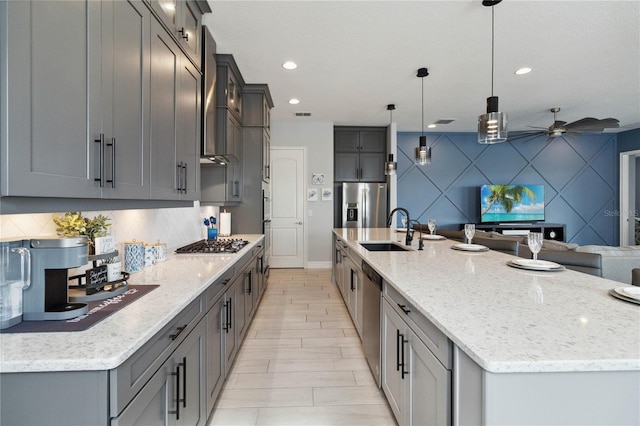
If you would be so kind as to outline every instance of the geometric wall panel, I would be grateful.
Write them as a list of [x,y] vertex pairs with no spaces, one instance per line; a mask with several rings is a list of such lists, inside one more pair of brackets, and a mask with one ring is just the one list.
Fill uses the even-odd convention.
[[476,133],[427,133],[428,146],[432,147],[432,165],[415,166],[413,162],[414,149],[418,144],[418,132],[399,132],[397,136],[398,152],[398,206],[407,208],[411,216],[423,223],[429,218],[436,219],[438,228],[457,229],[461,223],[479,222],[479,186],[484,184],[516,183],[545,185],[546,221],[567,224],[567,240],[580,244],[618,244],[617,219],[606,212],[614,211],[617,201],[617,136],[613,134],[585,135],[573,138],[561,137],[549,141],[545,136],[493,145],[478,145]]

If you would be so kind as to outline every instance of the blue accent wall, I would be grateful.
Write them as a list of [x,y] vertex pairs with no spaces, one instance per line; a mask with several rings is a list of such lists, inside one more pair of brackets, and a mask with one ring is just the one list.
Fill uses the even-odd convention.
[[438,227],[457,230],[461,223],[479,223],[480,209],[479,186],[483,184],[545,184],[545,222],[566,224],[567,241],[581,244],[618,245],[618,217],[606,214],[618,208],[618,151],[616,134],[582,135],[576,138],[558,137],[550,140],[545,136],[493,145],[478,145],[476,133],[427,133],[427,144],[432,148],[432,164],[420,167],[413,164],[414,149],[418,144],[419,133],[402,132],[397,135],[398,153],[398,206],[407,208],[412,218],[424,223],[430,218],[435,218]]

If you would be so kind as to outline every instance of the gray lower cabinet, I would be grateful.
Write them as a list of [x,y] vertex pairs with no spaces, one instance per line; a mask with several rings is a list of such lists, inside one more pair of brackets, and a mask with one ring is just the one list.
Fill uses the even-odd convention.
[[363,297],[363,289],[362,270],[351,257],[346,257],[346,281],[344,290],[347,297],[346,301],[348,310],[350,312],[353,323],[359,335],[362,336]]
[[381,385],[398,423],[402,425],[452,425],[451,412],[452,387],[451,382],[452,344],[446,337],[407,303],[389,298],[383,299],[382,324],[382,372]]
[[189,334],[175,352],[162,365],[140,392],[122,413],[111,421],[111,425],[145,425],[158,424],[181,425],[194,425],[205,424],[206,416],[204,392],[206,377],[200,373],[205,371],[204,363],[205,359],[206,321],[200,321],[193,331]]

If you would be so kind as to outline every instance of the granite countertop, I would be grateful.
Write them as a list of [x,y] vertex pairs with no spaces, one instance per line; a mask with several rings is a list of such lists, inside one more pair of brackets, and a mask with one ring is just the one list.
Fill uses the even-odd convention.
[[141,272],[132,274],[128,282],[132,285],[158,284],[159,287],[116,312],[87,330],[75,332],[0,334],[0,373],[20,372],[99,370],[107,370],[116,368],[166,325],[181,311],[206,290],[211,283],[226,271],[263,239],[263,235],[235,235],[232,237],[248,240],[249,244],[236,254],[169,254],[167,260],[145,268]]
[[449,240],[435,241],[425,240],[424,251],[417,251],[419,232],[414,233],[413,252],[369,252],[356,242],[365,241],[404,241],[405,234],[388,229],[349,229],[334,229],[337,236],[345,240],[352,249],[372,266],[392,285],[482,368],[490,372],[629,371],[640,371],[640,306],[614,298],[607,293],[610,289],[629,285],[569,270],[558,272],[533,272],[510,267],[506,264],[513,256],[494,251],[477,253],[452,250],[451,246],[458,242]]

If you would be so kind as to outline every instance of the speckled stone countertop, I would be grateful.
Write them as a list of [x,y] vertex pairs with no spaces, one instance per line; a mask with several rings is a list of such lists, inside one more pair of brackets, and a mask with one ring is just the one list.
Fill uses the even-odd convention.
[[482,368],[490,372],[627,371],[640,371],[640,306],[614,298],[607,293],[610,289],[629,285],[569,270],[558,272],[533,272],[510,267],[506,264],[513,256],[494,251],[475,253],[450,249],[457,242],[449,240],[435,241],[426,240],[423,252],[417,250],[419,235],[416,231],[411,252],[369,252],[356,242],[365,241],[404,241],[405,234],[387,229],[349,229],[334,229],[336,235],[347,242],[350,248],[364,259]]
[[159,284],[159,287],[116,312],[87,330],[78,332],[44,333],[0,334],[0,373],[19,372],[96,370],[108,370],[117,367],[129,357],[202,293],[220,276],[263,239],[263,235],[236,235],[232,237],[248,240],[249,244],[236,254],[169,254],[167,260],[145,268],[141,272],[132,274],[128,283],[134,285]]

